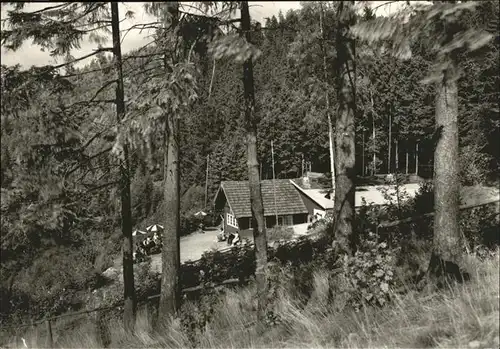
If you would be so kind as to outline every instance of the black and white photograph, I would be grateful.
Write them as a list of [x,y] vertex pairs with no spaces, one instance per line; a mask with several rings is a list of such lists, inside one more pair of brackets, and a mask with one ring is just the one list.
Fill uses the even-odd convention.
[[1,2],[0,273],[0,348],[459,348],[500,348],[500,2],[492,0],[450,1],[227,1],[81,2],[29,1]]

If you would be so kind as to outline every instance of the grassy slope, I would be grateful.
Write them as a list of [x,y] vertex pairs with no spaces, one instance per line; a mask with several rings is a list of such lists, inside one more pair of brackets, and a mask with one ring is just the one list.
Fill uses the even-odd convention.
[[[287,347],[294,346],[317,347],[346,346],[346,339],[351,347],[416,346],[466,346],[477,338],[496,338],[485,330],[493,329],[494,333],[498,333],[499,325],[499,293],[498,289],[499,277],[498,257],[494,260],[483,264],[471,258],[472,265],[468,270],[476,270],[477,274],[473,283],[455,290],[455,294],[437,295],[410,295],[397,301],[394,306],[372,314],[367,314],[362,320],[359,314],[307,313],[298,320],[293,320],[286,328],[292,328],[294,335],[282,337],[280,333],[286,330],[273,330],[272,340],[263,337],[256,341],[250,341],[252,328],[233,330],[220,324],[210,324],[216,328],[201,337],[206,346],[225,347],[231,346],[242,347],[268,347],[277,340],[276,346]],[[61,333],[56,324],[54,328],[55,340],[67,347],[98,347],[94,338],[94,325],[90,325]],[[226,319],[229,325],[241,316],[241,324],[247,323],[246,318],[253,319],[253,313],[237,310],[234,306],[240,304],[247,304],[251,294],[250,288],[236,293],[230,293],[228,305],[220,310],[219,319]],[[145,346],[162,343],[167,347],[174,345],[168,340],[168,336],[159,338],[151,338],[145,330],[145,316],[139,315],[139,338],[128,338],[120,346]],[[498,188],[486,188],[468,187],[461,193],[469,204],[476,203],[499,197]],[[33,338],[31,347],[36,346],[35,342],[41,343],[45,340],[43,330],[37,335],[24,333],[26,339]],[[188,346],[187,339],[183,334],[174,332],[168,335],[179,339],[182,347]],[[113,338],[122,338],[120,326],[116,325]],[[285,294],[282,298],[285,311],[290,300]],[[287,315],[299,310],[293,308],[290,301]],[[317,286],[322,284],[321,275],[317,275]],[[337,333],[330,339],[326,338],[330,332]],[[329,322],[338,325],[325,326]],[[499,347],[491,343],[489,347]],[[318,309],[327,308],[318,305]],[[431,345],[434,340],[437,344]]]
[[[325,348],[340,347],[355,348],[368,347],[372,348],[391,347],[474,347],[479,348],[498,347],[499,315],[499,251],[492,260],[481,262],[474,257],[467,257],[468,268],[473,274],[472,281],[465,285],[454,286],[451,290],[432,293],[411,293],[404,296],[395,296],[395,300],[391,305],[381,309],[373,308],[358,312],[349,311],[335,312],[326,303],[327,291],[325,273],[318,270],[315,274],[315,292],[305,309],[299,309],[286,291],[277,299],[276,310],[283,320],[282,324],[269,329],[264,335],[257,336],[253,325],[256,315],[252,308],[254,301],[254,289],[249,287],[227,292],[221,300],[221,306],[217,308],[213,319],[197,337],[201,348],[267,348],[271,347],[294,348]],[[178,321],[174,321],[168,329],[159,335],[150,335],[145,314],[139,312],[136,336],[127,335],[118,320],[110,323],[112,347],[144,347],[183,348],[192,347],[186,335],[181,329]],[[93,335],[92,327],[82,327],[70,332],[61,333],[56,344],[63,347],[84,348],[94,348],[98,347]],[[30,344],[37,345],[32,339]]]

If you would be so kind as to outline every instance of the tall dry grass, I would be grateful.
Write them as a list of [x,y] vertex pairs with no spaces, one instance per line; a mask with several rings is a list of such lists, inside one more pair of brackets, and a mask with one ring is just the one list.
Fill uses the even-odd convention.
[[[393,293],[393,303],[383,308],[365,308],[358,312],[345,309],[341,311],[335,310],[328,302],[328,272],[319,270],[314,273],[314,292],[305,306],[291,297],[286,289],[280,289],[274,303],[274,310],[282,320],[278,325],[271,327],[263,334],[257,334],[255,324],[255,290],[252,286],[228,291],[220,297],[212,319],[195,337],[197,343],[192,343],[177,318],[171,321],[170,325],[159,333],[151,333],[145,313],[138,313],[136,335],[127,334],[118,320],[110,323],[111,347],[130,348],[281,348],[381,348],[396,347],[499,348],[499,294],[499,251],[492,260],[480,261],[471,255],[466,257],[467,269],[472,272],[471,281],[466,284],[453,286],[446,290],[437,291],[410,292],[402,296]],[[72,332],[58,336],[56,343],[57,347],[78,348],[98,348],[97,341],[89,335],[89,329],[83,327]],[[28,337],[27,341],[35,348],[38,341]]]

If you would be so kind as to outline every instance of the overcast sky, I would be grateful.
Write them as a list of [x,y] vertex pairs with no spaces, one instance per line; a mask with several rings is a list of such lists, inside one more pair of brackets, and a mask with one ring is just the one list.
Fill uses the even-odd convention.
[[[42,52],[39,46],[33,45],[29,42],[25,42],[23,46],[15,52],[7,51],[2,47],[1,56],[1,63],[7,65],[21,64],[24,68],[28,68],[33,65],[41,65],[58,63],[51,57],[48,52]],[[299,1],[268,1],[270,2],[249,1],[251,18],[260,22],[264,22],[264,18],[269,17],[273,15],[277,16],[280,10],[285,14],[290,9],[300,9]],[[127,3],[120,3],[120,18],[123,18],[126,11],[130,10],[135,13],[134,18],[123,20],[120,25],[121,30],[127,29],[135,24],[149,22],[155,20],[143,11],[143,3],[139,2],[129,2]],[[137,30],[131,30],[123,40],[122,52],[125,53],[132,49],[139,48],[152,40],[147,36],[152,34],[152,30],[145,30],[141,33]],[[388,1],[372,1],[372,6],[376,8],[376,15],[385,15],[395,11],[403,2],[389,4],[385,6],[380,6]],[[96,45],[88,42],[83,42],[80,50],[71,53],[75,58],[92,52]],[[25,6],[27,11],[33,11],[41,9],[47,6],[47,3],[31,3]],[[7,5],[2,5],[1,14],[4,19],[9,6]]]

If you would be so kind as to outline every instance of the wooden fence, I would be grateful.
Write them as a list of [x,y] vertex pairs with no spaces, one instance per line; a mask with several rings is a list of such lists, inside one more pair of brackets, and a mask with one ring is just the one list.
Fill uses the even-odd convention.
[[[67,313],[61,315],[49,317],[36,321],[32,321],[28,324],[23,324],[8,326],[2,326],[0,329],[3,332],[10,330],[31,329],[36,333],[38,333],[37,327],[41,325],[45,325],[45,347],[50,348],[54,348],[53,323],[60,319],[70,317],[75,318],[82,315],[96,314],[97,321],[95,321],[96,332],[99,341],[103,348],[110,344],[106,334],[108,330],[106,322],[99,321],[100,316],[105,312],[113,310],[120,310],[123,306],[123,302],[119,302],[111,306],[93,308],[93,309]],[[185,294],[209,289],[226,287],[230,285],[240,284],[240,279],[230,279],[218,284],[209,284],[192,287],[181,290],[181,294]],[[160,295],[149,296],[147,299],[138,301],[138,308],[144,306],[149,325],[152,325],[155,312],[155,307],[152,303],[159,300]],[[3,347],[1,340],[0,342],[0,347]]]
[[[80,315],[87,315],[93,313],[101,313],[117,309],[123,306],[122,302],[112,306],[100,307],[93,309],[63,314],[58,316],[48,317],[38,321],[33,321],[28,324],[23,324],[11,326],[4,326],[0,327],[1,332],[11,329],[34,328],[37,326],[45,324],[46,332],[46,346],[50,348],[54,347],[53,332],[52,326],[53,322],[59,319],[67,317],[76,317]],[[279,255],[279,252],[285,250],[289,251],[295,248],[299,252],[310,246],[311,249],[319,249],[323,250],[327,248],[322,239],[326,235],[318,232],[292,240],[281,242],[279,246],[270,248],[270,258],[276,257],[280,259],[289,257],[286,255]],[[225,287],[232,285],[240,284],[249,275],[241,275],[238,277],[229,277],[232,275],[228,275],[225,279],[222,277],[218,278],[220,282],[211,282],[205,283],[197,277],[191,281],[185,281],[184,286],[191,284],[193,285],[182,288],[182,294],[187,294],[213,288]],[[244,253],[252,250],[254,245],[252,242],[236,249],[230,247],[213,253],[220,256],[220,258],[227,258],[231,256],[239,258],[242,257],[241,251]],[[378,229],[383,229],[392,228],[397,226],[432,217],[435,213],[428,213],[423,215],[390,222],[382,222],[378,225]],[[155,295],[143,300],[138,301],[138,306],[145,305],[148,321],[151,325],[154,315],[154,306],[151,304],[158,301],[160,295]],[[203,267],[203,256],[201,259],[184,263],[180,266],[183,268],[184,274],[188,273],[199,274]],[[498,215],[500,205],[500,199],[495,199],[484,203],[472,205],[465,205],[460,207],[460,211],[488,205],[496,204],[496,215]],[[99,340],[104,348],[108,343],[104,337]],[[107,331],[101,328],[96,329],[100,334]],[[96,323],[97,327],[102,326],[102,324]]]

